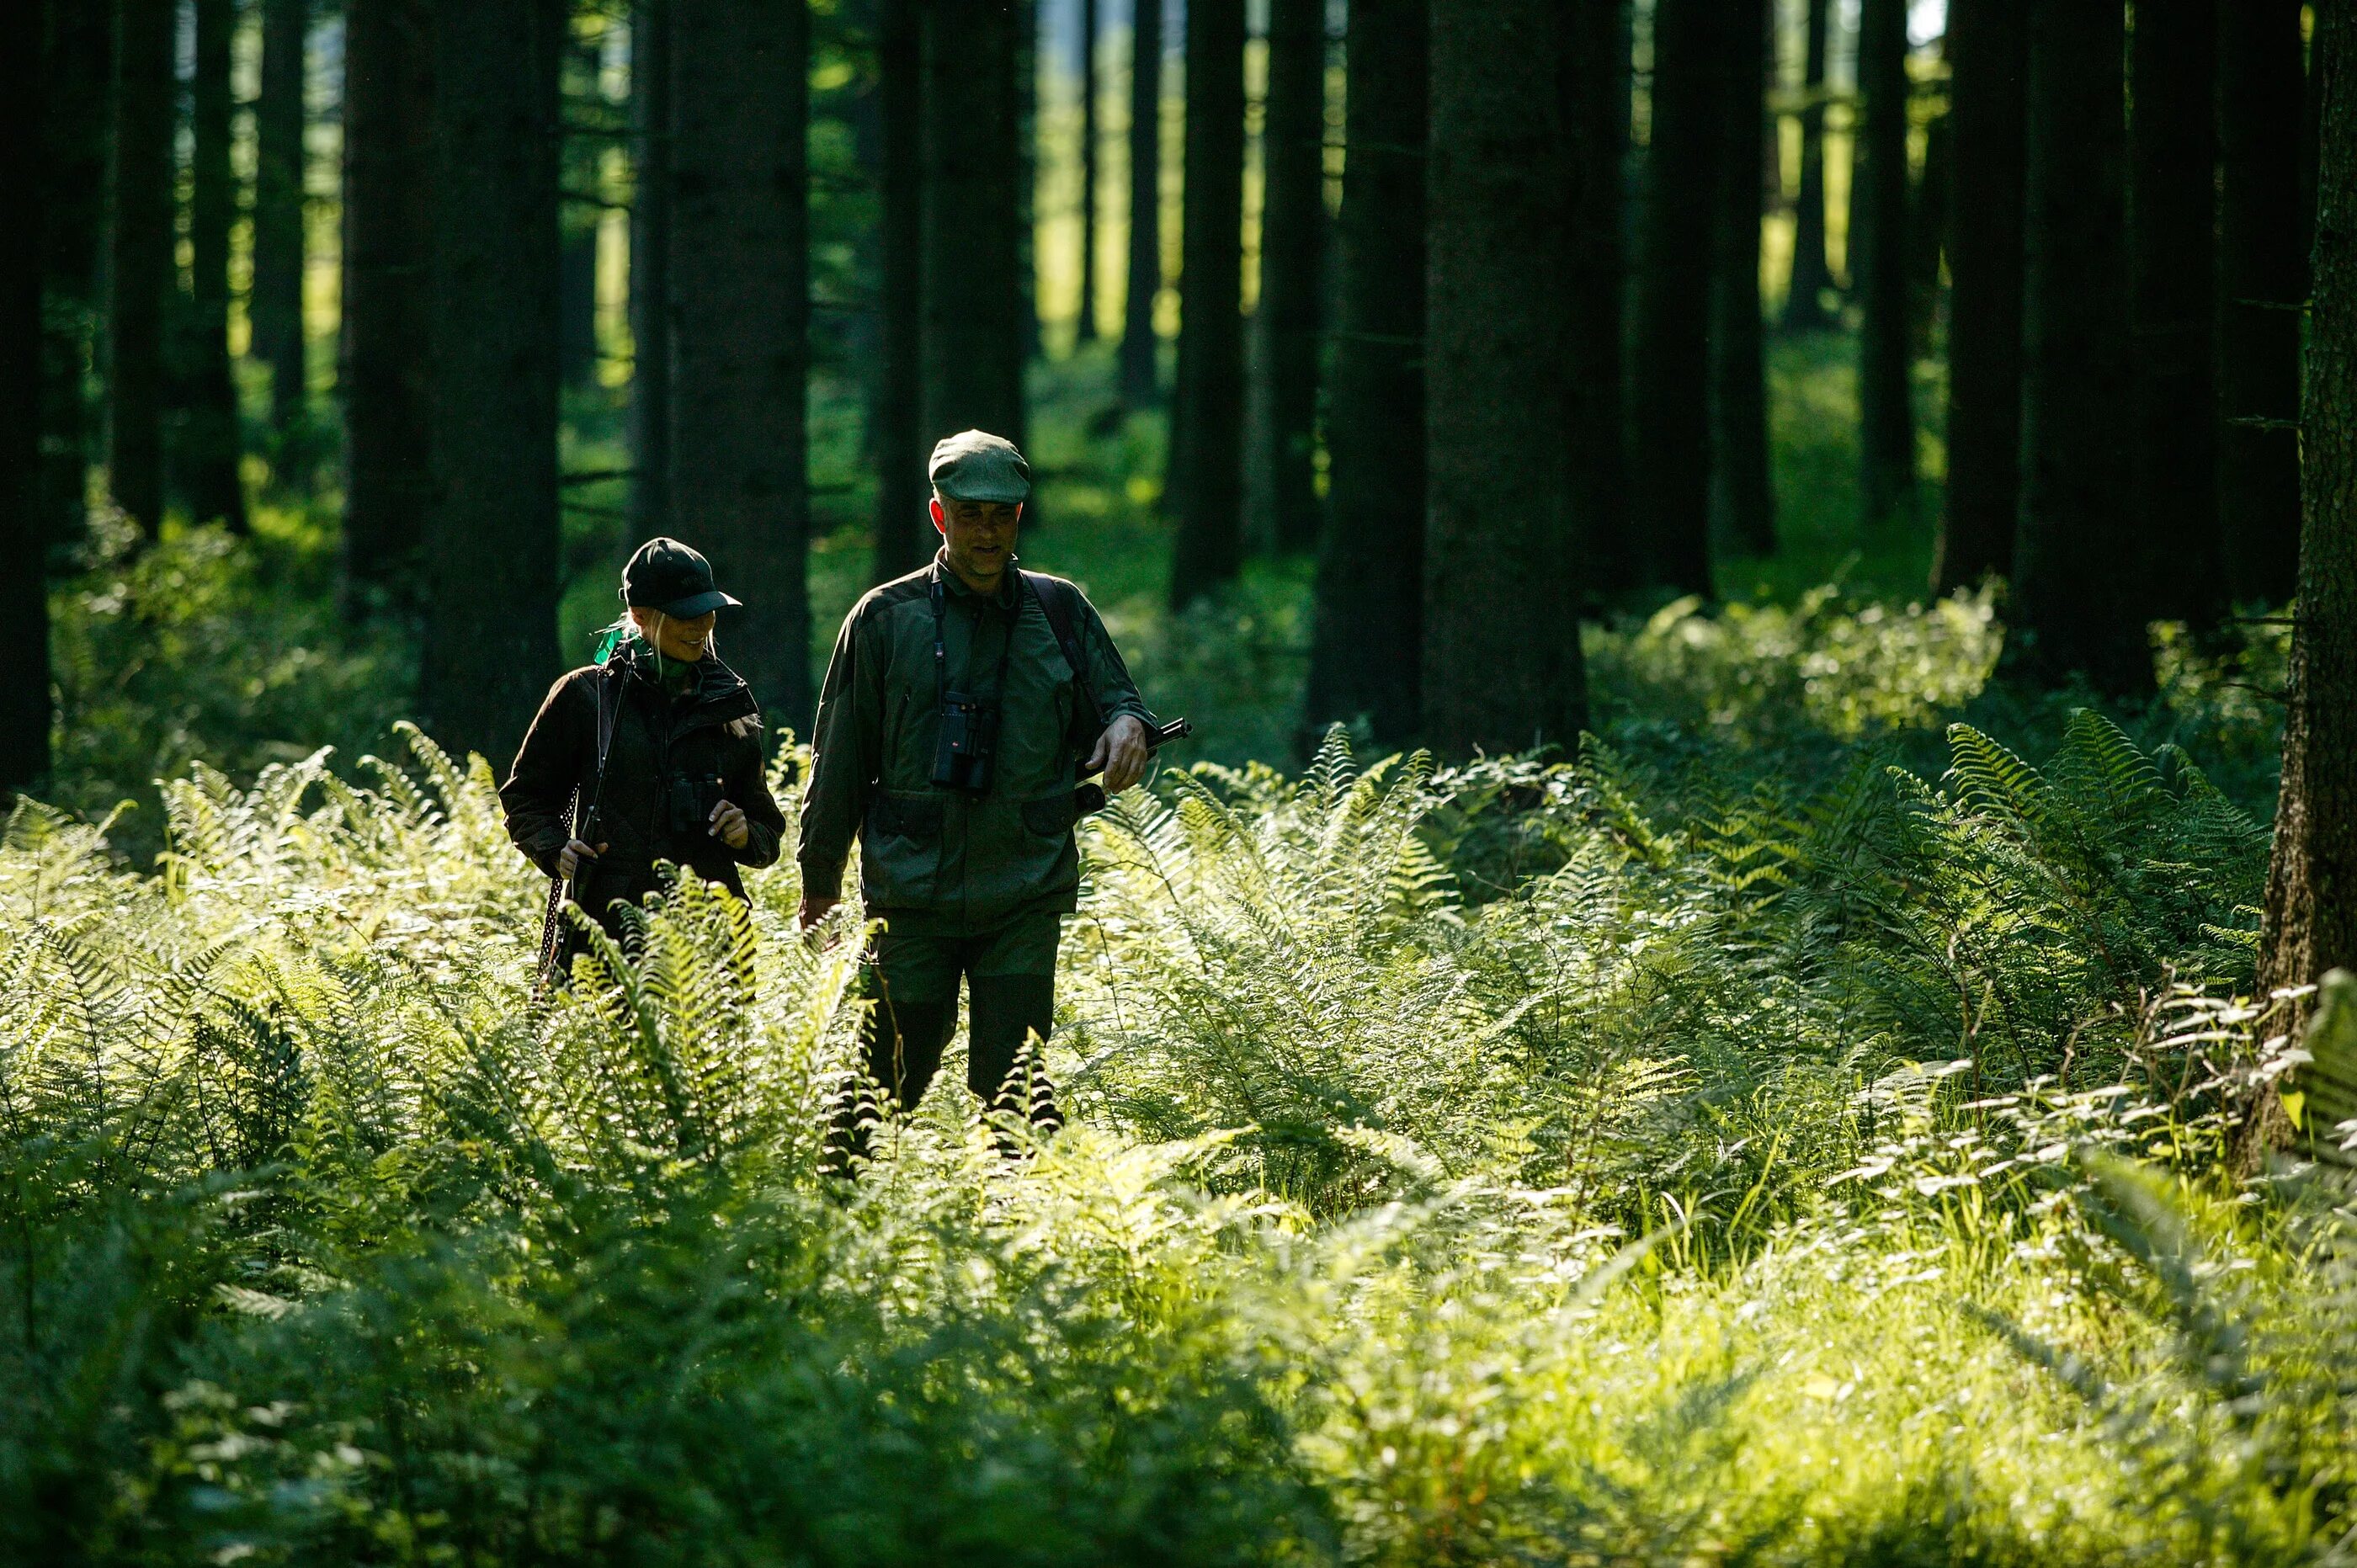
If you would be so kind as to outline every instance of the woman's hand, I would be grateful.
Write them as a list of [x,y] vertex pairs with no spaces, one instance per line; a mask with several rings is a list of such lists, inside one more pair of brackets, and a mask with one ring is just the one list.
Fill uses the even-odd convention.
[[1137,782],[1145,774],[1152,755],[1146,744],[1146,725],[1133,714],[1124,714],[1115,718],[1100,737],[1089,762],[1092,768],[1103,768],[1103,787],[1108,796],[1115,795]]
[[709,816],[709,832],[733,850],[744,850],[749,842],[749,826],[745,813],[741,808],[724,799],[716,805]]
[[608,849],[608,843],[600,843],[593,847],[577,837],[569,841],[560,853],[557,862],[559,880],[569,882],[574,880],[581,867],[582,862],[595,860]]

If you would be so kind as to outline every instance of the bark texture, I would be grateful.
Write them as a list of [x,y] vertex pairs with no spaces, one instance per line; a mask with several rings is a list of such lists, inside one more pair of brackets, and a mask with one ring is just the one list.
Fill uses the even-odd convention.
[[305,99],[309,0],[263,0],[260,91],[254,112],[256,158],[253,204],[253,269],[249,307],[252,354],[270,368],[273,424],[283,435],[301,422],[307,403],[303,311],[307,152]]
[[[51,715],[49,642],[45,564],[48,540],[41,496],[39,400],[41,395],[43,250],[38,244],[20,243],[0,249],[0,616],[5,616],[13,645],[0,674],[0,800],[6,800],[41,780],[48,771]],[[0,146],[21,150],[38,145],[41,136],[43,97],[38,49],[17,48],[0,52]],[[28,234],[43,233],[43,180],[35,158],[19,156],[0,160],[0,208]]]
[[238,204],[237,178],[232,165],[231,44],[236,17],[232,0],[194,0],[194,71],[190,86],[191,120],[188,231],[192,274],[179,336],[188,403],[175,456],[192,521],[221,521],[241,533],[248,524],[240,470],[242,446],[237,393],[232,381],[229,343],[231,232]]
[[2225,608],[2217,491],[2215,384],[2213,372],[2215,289],[2214,0],[2138,0],[2131,52],[2131,252],[2137,421],[2135,475],[2149,613],[2206,626]]
[[425,0],[347,0],[344,98],[342,338],[339,390],[344,404],[346,500],[343,562],[349,602],[356,610],[379,600],[397,607],[414,604],[419,589],[419,549],[425,518],[432,506],[430,392],[424,345],[432,334],[431,237],[436,214],[431,199],[433,38]]
[[731,665],[749,682],[769,718],[806,729],[813,704],[809,672],[807,428],[808,328],[807,114],[810,44],[808,10],[767,0],[702,0],[674,12],[671,39],[673,111],[672,489],[680,525],[711,558],[719,581],[746,604],[723,628]]
[[40,258],[43,338],[38,438],[41,470],[38,497],[44,537],[53,542],[73,542],[85,532],[87,485],[94,438],[91,387],[102,306],[101,256],[106,231],[114,7],[75,0],[46,0],[41,12],[38,211]]
[[1260,291],[1254,324],[1262,336],[1259,363],[1267,378],[1266,394],[1256,402],[1266,424],[1254,446],[1273,466],[1269,492],[1276,549],[1288,553],[1312,549],[1318,536],[1319,509],[1315,482],[1327,219],[1324,190],[1325,0],[1271,0]]
[[[1838,288],[1827,258],[1826,199],[1824,155],[1827,51],[1832,0],[1805,0],[1801,161],[1795,210],[1793,262],[1781,325],[1792,330],[1822,330],[1834,325],[1837,315],[1825,305]],[[1951,0],[1952,11],[1972,0]]]
[[1023,295],[1017,223],[1024,162],[1020,155],[1017,20],[1007,6],[990,0],[921,0],[921,154],[923,435],[926,444],[972,426],[1022,442],[1025,335],[1031,306]]
[[2024,167],[2029,0],[1952,0],[1948,27],[1953,156],[1948,463],[1944,504],[1932,574],[1933,591],[1944,595],[2011,574],[2019,499]]
[[[2265,910],[2258,981],[2260,992],[2314,983],[2330,968],[2357,968],[2357,17],[2344,5],[2321,6],[2318,38],[2322,97],[2314,300],[2306,370],[2304,514],[2282,777]],[[2264,1140],[2290,1131],[2278,1106],[2252,1131]]]
[[1245,5],[1243,0],[1189,0],[1186,27],[1186,119],[1180,342],[1173,435],[1171,489],[1178,512],[1168,600],[1176,609],[1240,574],[1243,551],[1243,346],[1242,307]]
[[1623,0],[1596,0],[1563,9],[1560,72],[1565,156],[1566,225],[1563,294],[1566,307],[1565,443],[1571,537],[1581,585],[1589,594],[1610,594],[1637,585],[1638,571],[1628,527],[1626,406],[1623,392],[1626,200],[1623,172],[1628,143],[1630,92],[1627,5]]
[[1121,369],[1124,403],[1132,409],[1150,407],[1158,403],[1157,340],[1154,325],[1155,302],[1162,285],[1161,207],[1161,85],[1163,53],[1163,0],[1133,0],[1132,62],[1130,101],[1128,227]]
[[172,0],[117,0],[113,146],[110,180],[111,231],[108,258],[109,422],[107,449],[111,498],[151,539],[159,532],[163,509],[163,402],[165,306],[174,293],[173,105],[176,94],[174,55],[177,9]]
[[1861,504],[1867,527],[1904,524],[1913,514],[1916,479],[1907,222],[1909,192],[1906,0],[1862,0],[1858,48],[1860,131],[1851,209],[1861,218],[1860,250],[1852,273],[1863,306],[1859,364]]
[[1766,0],[1744,0],[1728,7],[1730,14],[1719,34],[1724,63],[1719,153],[1717,166],[1718,206],[1714,230],[1711,343],[1711,476],[1717,535],[1740,554],[1763,557],[1775,550],[1774,501],[1770,469],[1760,274],[1760,245],[1767,120]]
[[1492,0],[1480,6],[1437,5],[1432,20],[1427,290],[1428,488],[1422,693],[1424,731],[1447,754],[1575,745],[1587,715],[1566,510],[1565,307],[1561,288],[1566,209],[1557,196],[1565,163],[1557,96],[1563,27],[1554,0]]
[[[671,392],[670,301],[672,88],[669,48],[671,0],[638,0],[631,12],[631,103],[635,175],[630,231],[629,306],[633,346],[630,412],[634,474],[630,502],[632,532],[640,542],[673,532],[670,460]],[[915,0],[898,0],[904,12]]]
[[2152,689],[2152,666],[2133,563],[2138,554],[2133,511],[2133,433],[2125,192],[2124,24],[2121,10],[2107,5],[2031,7],[2026,196],[2022,494],[2016,550],[2014,634],[2006,651],[2015,670],[2033,681],[2056,684],[2079,673],[2109,696],[2131,696]]
[[2220,157],[2218,357],[2221,424],[2218,452],[2222,524],[2229,584],[2236,599],[2279,604],[2295,589],[2301,511],[2299,456],[2300,315],[2309,289],[2302,176],[2306,90],[2298,0],[2221,0],[2217,14],[2218,136]]
[[1353,0],[1346,48],[1346,156],[1338,236],[1340,285],[1331,385],[1331,485],[1318,562],[1313,645],[1305,704],[1305,733],[1313,739],[1328,724],[1365,718],[1378,745],[1402,745],[1418,727],[1425,512],[1425,157],[1428,75],[1427,0]]
[[874,448],[878,467],[874,577],[879,584],[918,568],[931,553],[934,535],[927,515],[926,462],[929,453],[922,416],[920,252],[922,246],[920,47],[916,0],[882,0],[879,8],[879,66],[880,285]]
[[1716,31],[1727,23],[1725,0],[1659,0],[1655,12],[1652,138],[1637,292],[1632,384],[1636,516],[1640,548],[1648,578],[1686,593],[1712,592],[1709,542],[1708,331],[1711,308],[1712,246],[1720,136],[1721,40]]
[[429,336],[435,492],[425,537],[425,610],[420,700],[444,745],[502,757],[511,753],[560,668],[554,625],[558,555],[556,275],[558,244],[559,65],[567,12],[562,0],[470,0],[433,10],[433,252]]

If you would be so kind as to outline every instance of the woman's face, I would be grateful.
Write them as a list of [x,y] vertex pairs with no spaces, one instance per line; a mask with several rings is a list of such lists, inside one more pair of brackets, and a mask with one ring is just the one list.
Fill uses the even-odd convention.
[[686,619],[666,617],[657,610],[632,607],[630,614],[640,633],[663,658],[687,663],[698,662],[708,653],[717,612]]

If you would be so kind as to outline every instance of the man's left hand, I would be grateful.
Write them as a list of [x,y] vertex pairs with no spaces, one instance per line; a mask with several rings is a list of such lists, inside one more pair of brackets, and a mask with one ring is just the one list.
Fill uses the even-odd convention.
[[1103,768],[1103,787],[1108,796],[1114,795],[1136,783],[1145,774],[1152,754],[1146,743],[1147,730],[1144,723],[1132,714],[1119,714],[1099,738],[1090,759],[1091,767]]
[[733,850],[743,850],[749,842],[749,827],[743,809],[724,799],[716,805],[709,817],[710,833]]

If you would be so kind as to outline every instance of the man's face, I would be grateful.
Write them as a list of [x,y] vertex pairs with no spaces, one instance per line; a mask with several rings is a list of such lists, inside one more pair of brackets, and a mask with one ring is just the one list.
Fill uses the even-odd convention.
[[952,499],[936,496],[931,504],[931,516],[944,540],[949,564],[963,579],[985,585],[995,583],[1014,553],[1022,509],[1020,504]]

